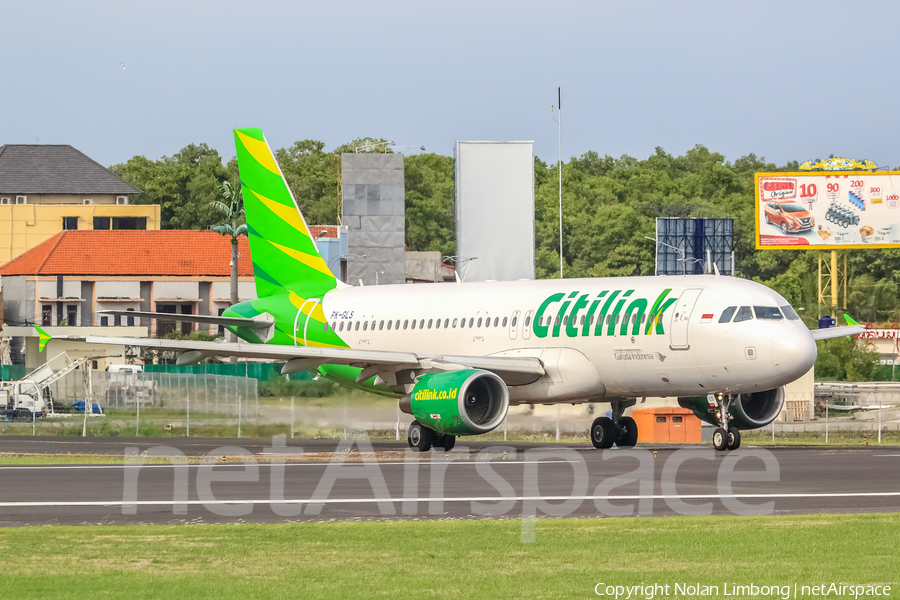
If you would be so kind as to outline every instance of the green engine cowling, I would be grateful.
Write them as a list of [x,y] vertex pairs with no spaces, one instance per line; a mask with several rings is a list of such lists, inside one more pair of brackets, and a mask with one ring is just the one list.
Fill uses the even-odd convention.
[[[759,392],[740,394],[732,401],[729,409],[730,419],[730,424],[741,430],[748,430],[763,427],[775,420],[782,410],[785,398],[784,386]],[[716,408],[710,404],[708,397],[679,397],[678,402],[681,407],[691,409],[698,418],[713,425],[719,425],[716,416]]]
[[419,378],[411,393],[400,399],[400,410],[411,415],[421,424],[440,433],[456,435],[470,435],[486,433],[496,428],[506,416],[509,406],[509,392],[504,380],[489,371],[473,369],[455,371],[430,373]]

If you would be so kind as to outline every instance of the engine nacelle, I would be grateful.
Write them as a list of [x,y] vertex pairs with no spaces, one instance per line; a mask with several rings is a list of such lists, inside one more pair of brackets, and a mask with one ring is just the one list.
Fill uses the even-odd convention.
[[412,415],[424,426],[444,434],[463,435],[484,434],[494,429],[505,419],[509,406],[509,391],[503,380],[492,372],[467,368],[463,370],[427,374],[419,378],[411,393],[400,399],[400,411]]
[[[785,398],[784,386],[759,392],[740,394],[733,400],[730,406],[730,424],[741,430],[748,430],[763,427],[775,420],[782,410]],[[707,397],[679,397],[678,401],[679,405],[692,410],[697,417],[704,421],[717,426],[716,407],[710,405]]]

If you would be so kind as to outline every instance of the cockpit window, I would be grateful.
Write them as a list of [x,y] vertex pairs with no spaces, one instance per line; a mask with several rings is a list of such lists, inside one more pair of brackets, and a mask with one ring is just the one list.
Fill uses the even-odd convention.
[[726,323],[730,322],[737,308],[736,306],[732,306],[725,309],[719,319],[719,323]]
[[748,306],[743,306],[738,309],[737,314],[734,319],[735,323],[753,319],[753,314],[751,308]]
[[782,320],[783,316],[780,310],[776,307],[754,306],[754,311],[757,319]]
[[792,320],[799,320],[800,318],[796,311],[789,305],[780,307],[781,311],[787,319]]

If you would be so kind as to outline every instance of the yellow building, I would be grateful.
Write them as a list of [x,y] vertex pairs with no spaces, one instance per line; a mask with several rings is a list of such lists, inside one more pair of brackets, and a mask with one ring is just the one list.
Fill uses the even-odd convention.
[[67,145],[0,145],[0,265],[5,263],[35,247],[63,230],[160,230],[160,205],[135,205],[130,203],[141,191],[71,146]]

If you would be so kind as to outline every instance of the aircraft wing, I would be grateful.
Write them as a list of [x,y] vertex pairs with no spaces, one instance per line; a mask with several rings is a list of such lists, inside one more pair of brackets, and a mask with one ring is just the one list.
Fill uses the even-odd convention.
[[848,326],[832,327],[828,328],[812,330],[810,332],[815,340],[821,340],[835,338],[843,336],[850,336],[862,333],[867,330],[865,325],[850,325]]
[[378,375],[387,381],[393,380],[396,372],[406,370],[456,370],[462,368],[482,369],[493,372],[503,379],[508,385],[521,385],[535,381],[545,373],[543,364],[537,357],[479,356],[449,356],[390,351],[279,345],[241,342],[210,342],[187,340],[92,336],[69,336],[51,338],[92,344],[141,347],[161,351],[171,351],[180,353],[177,364],[190,364],[211,356],[231,356],[286,361],[283,372],[295,372],[305,370],[316,370],[318,366],[328,364],[353,366],[363,368],[359,381]]
[[254,329],[264,329],[272,326],[273,320],[270,316],[268,320],[261,318],[248,318],[234,317],[212,316],[185,314],[119,310],[103,310],[96,313],[160,319],[161,320],[180,322],[192,322],[206,324],[211,324],[229,326],[237,326],[248,327]]

